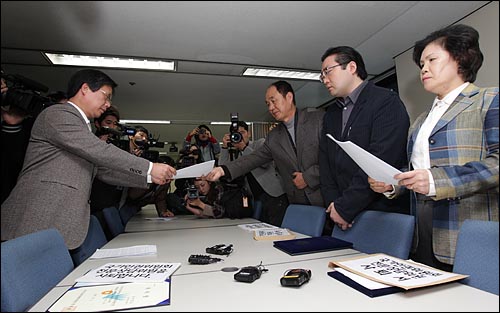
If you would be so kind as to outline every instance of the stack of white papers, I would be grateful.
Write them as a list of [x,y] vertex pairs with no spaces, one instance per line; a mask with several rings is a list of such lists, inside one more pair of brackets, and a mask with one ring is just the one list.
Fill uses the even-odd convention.
[[156,245],[140,245],[136,246],[112,249],[97,249],[95,253],[89,259],[94,259],[111,258],[116,257],[133,256],[156,255],[157,251]]
[[248,224],[241,224],[237,226],[249,232],[254,232],[255,230],[272,229],[279,228],[275,226],[270,224],[264,223],[252,223]]

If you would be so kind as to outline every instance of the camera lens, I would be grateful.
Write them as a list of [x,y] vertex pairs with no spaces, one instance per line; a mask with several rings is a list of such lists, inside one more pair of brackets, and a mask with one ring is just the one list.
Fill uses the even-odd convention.
[[202,128],[201,128],[198,133],[201,134],[205,134],[206,133],[206,129]]
[[242,141],[242,135],[238,132],[234,132],[230,134],[230,139],[232,143],[238,143]]

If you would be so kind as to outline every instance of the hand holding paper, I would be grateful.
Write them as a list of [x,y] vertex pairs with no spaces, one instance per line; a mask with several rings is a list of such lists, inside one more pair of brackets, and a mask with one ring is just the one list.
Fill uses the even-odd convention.
[[342,142],[337,140],[330,134],[326,134],[327,136],[341,147],[356,163],[367,175],[379,181],[389,184],[397,185],[398,181],[393,177],[397,174],[402,172],[387,163],[351,142],[349,141]]
[[173,179],[187,178],[200,177],[204,175],[206,175],[211,171],[214,166],[215,162],[215,160],[210,160],[212,161],[207,161],[202,163],[193,165],[179,170],[177,170],[177,174],[173,176]]

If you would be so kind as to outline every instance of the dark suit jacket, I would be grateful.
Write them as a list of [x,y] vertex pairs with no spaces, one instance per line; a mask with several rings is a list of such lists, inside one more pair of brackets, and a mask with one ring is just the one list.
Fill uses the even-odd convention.
[[135,156],[101,140],[90,131],[83,118],[76,108],[69,104],[58,104],[50,107],[41,112],[34,124],[23,167],[15,187],[1,207],[1,240],[7,240],[40,230],[54,228],[60,231],[69,249],[77,248],[84,240],[88,229],[90,214],[89,199],[93,179],[96,175],[102,180],[111,184],[146,188],[149,161]]
[[[338,214],[345,220],[351,222],[357,214],[364,210],[403,211],[408,212],[409,203],[392,202],[383,195],[373,192],[369,187],[367,176],[345,152],[334,142],[325,135],[329,133],[337,140],[352,142],[397,168],[403,167],[406,163],[406,142],[409,125],[409,118],[403,103],[395,92],[376,86],[369,81],[358,97],[343,133],[341,133],[342,127],[342,109],[335,104],[330,105],[324,118],[323,131],[320,148],[320,171],[321,191],[327,207],[333,201]],[[407,207],[401,209],[401,205]]]
[[[225,169],[229,171],[231,178],[235,178],[247,173],[261,165],[274,161],[277,169],[283,180],[284,187],[290,203],[301,204],[310,204],[318,206],[324,206],[324,204],[319,187],[319,144],[324,113],[322,110],[310,112],[303,110],[298,113],[298,120],[295,126],[296,130],[296,147],[294,148],[288,134],[286,127],[281,123],[268,134],[263,145],[250,154],[242,156],[235,160],[224,165]],[[302,172],[304,178],[308,185],[304,190],[297,189],[293,183],[292,178],[292,173],[298,171]]]

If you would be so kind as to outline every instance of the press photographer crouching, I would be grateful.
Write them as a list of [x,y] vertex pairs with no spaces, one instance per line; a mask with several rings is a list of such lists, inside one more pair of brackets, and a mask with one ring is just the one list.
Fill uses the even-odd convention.
[[210,182],[201,178],[196,178],[192,186],[188,187],[188,191],[185,196],[186,208],[195,215],[204,218],[244,218],[252,216],[252,208],[250,202],[250,195],[246,193],[245,189],[239,188],[231,190],[218,182]]

